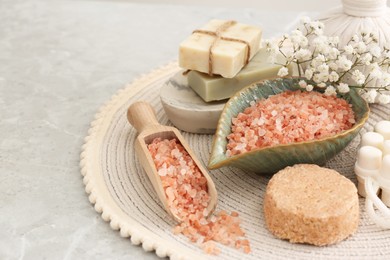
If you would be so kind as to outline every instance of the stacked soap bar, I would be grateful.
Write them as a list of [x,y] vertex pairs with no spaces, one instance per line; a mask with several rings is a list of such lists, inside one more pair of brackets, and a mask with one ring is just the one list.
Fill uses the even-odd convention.
[[216,20],[212,20],[200,29],[194,31],[189,37],[180,44],[179,57],[179,66],[185,69],[194,70],[212,75],[220,75],[226,78],[232,78],[246,65],[259,49],[262,32],[260,28],[239,23],[234,21]]
[[[188,84],[203,100],[207,102],[221,100],[229,98],[235,93],[244,87],[261,80],[276,77],[279,70],[282,66],[268,61],[269,55],[265,48],[262,48],[244,68],[233,78],[226,78],[219,76],[210,76],[207,74],[194,71],[190,71],[188,74]],[[277,64],[284,64],[283,57],[280,55],[277,59]],[[290,73],[292,72],[290,67],[289,69]]]
[[219,118],[225,104],[224,102],[217,102],[207,103],[188,86],[188,74],[183,76],[183,71],[181,71],[176,74],[162,86],[160,94],[161,102],[166,113],[169,119],[175,126],[181,130],[188,132],[202,134],[214,134],[216,129]]

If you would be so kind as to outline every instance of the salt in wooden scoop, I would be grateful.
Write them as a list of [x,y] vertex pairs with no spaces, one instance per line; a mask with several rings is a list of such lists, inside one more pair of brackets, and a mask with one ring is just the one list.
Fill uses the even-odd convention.
[[159,124],[156,117],[155,112],[151,106],[146,102],[140,101],[133,104],[128,108],[127,117],[130,124],[136,129],[139,134],[135,143],[135,151],[141,164],[148,176],[159,198],[167,212],[178,222],[182,221],[177,214],[174,214],[169,207],[167,197],[163,188],[161,178],[158,173],[151,155],[147,147],[155,138],[168,139],[168,140],[175,139],[181,144],[191,157],[196,165],[207,181],[207,190],[210,199],[207,207],[207,211],[209,215],[213,212],[216,206],[217,198],[217,192],[214,184],[208,173],[190,148],[181,134],[176,128]]

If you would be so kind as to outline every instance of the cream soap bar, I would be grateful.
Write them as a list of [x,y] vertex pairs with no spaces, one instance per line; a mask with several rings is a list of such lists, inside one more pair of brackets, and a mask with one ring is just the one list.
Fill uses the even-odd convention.
[[[269,54],[267,52],[265,48],[262,48],[249,63],[249,64],[242,69],[234,78],[229,79],[218,76],[210,76],[206,74],[195,71],[190,71],[188,74],[188,84],[203,100],[207,102],[226,99],[231,97],[235,93],[244,87],[261,80],[276,77],[281,66],[272,63],[268,61]],[[284,57],[280,56],[277,61],[281,62]],[[289,68],[290,75],[292,71],[291,68]]]
[[212,75],[220,75],[226,78],[232,78],[242,69],[257,52],[259,49],[262,32],[260,28],[231,21],[219,20],[211,20],[203,27],[195,31],[186,39],[180,44],[179,53],[179,66],[188,70],[194,70]]

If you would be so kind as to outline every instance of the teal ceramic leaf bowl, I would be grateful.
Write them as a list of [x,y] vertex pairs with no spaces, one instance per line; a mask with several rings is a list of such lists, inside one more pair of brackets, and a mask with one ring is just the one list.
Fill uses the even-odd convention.
[[[259,100],[289,90],[293,91],[300,89],[298,82],[303,78],[279,78],[255,83],[241,90],[228,100],[224,108],[220,117],[214,138],[210,157],[208,165],[208,169],[216,169],[225,166],[233,166],[245,170],[265,174],[274,173],[288,166],[300,163],[305,163],[322,165],[346,147],[350,142],[358,133],[363,126],[367,119],[369,114],[369,107],[366,101],[353,89],[348,93],[340,97],[345,99],[350,103],[355,114],[356,124],[350,129],[342,132],[336,135],[321,139],[295,143],[278,145],[270,147],[261,148],[241,154],[229,157],[226,156],[227,137],[231,132],[231,120],[246,108],[250,106],[250,102]],[[308,81],[309,84],[316,84]]]

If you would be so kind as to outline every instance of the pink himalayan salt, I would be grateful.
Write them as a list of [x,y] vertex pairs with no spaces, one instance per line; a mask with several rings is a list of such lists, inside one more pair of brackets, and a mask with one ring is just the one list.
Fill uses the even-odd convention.
[[236,117],[232,119],[232,133],[227,137],[228,141],[226,155],[230,156],[239,154],[254,150],[259,148],[272,146],[280,144],[286,144],[324,138],[337,134],[352,127],[355,122],[353,110],[346,100],[332,96],[327,96],[315,91],[308,92],[296,91],[287,91],[269,97],[252,104]]
[[249,240],[243,239],[245,234],[240,227],[240,222],[238,212],[233,212],[229,216],[225,211],[221,211],[207,219],[206,218],[209,214],[207,207],[210,199],[207,190],[207,181],[182,145],[175,139],[170,140],[166,139],[156,138],[148,146],[158,172],[160,176],[170,209],[183,221],[172,230],[176,234],[183,234],[193,242],[198,244],[206,253],[216,255],[220,253],[220,249],[215,245],[214,241],[242,250],[246,253],[250,253],[250,247]]
[[163,187],[168,200],[168,204],[173,213],[174,213],[181,219],[187,218],[191,214],[198,214],[198,212],[202,213],[210,199],[207,190],[207,181],[183,146],[174,139],[170,140],[157,138],[156,137],[148,147],[153,159],[159,175],[160,175]]

